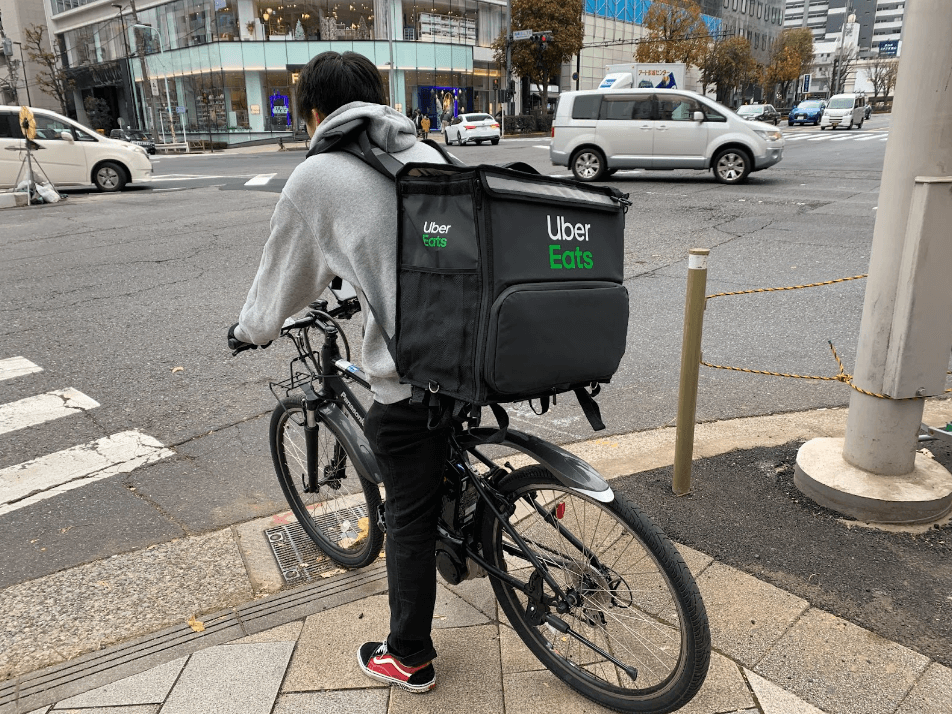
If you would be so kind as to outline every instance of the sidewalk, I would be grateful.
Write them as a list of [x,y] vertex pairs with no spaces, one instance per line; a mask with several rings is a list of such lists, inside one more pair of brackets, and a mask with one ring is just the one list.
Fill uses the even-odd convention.
[[[571,714],[606,711],[568,689],[541,667],[498,613],[488,580],[440,587],[435,619],[437,689],[423,696],[392,690],[362,676],[356,664],[356,646],[387,633],[386,577],[382,562],[359,571],[328,571],[303,586],[287,589],[263,531],[288,520],[281,514],[210,533],[178,540],[63,571],[0,590],[0,713],[177,714],[196,712],[361,712],[365,714],[413,712],[547,712]],[[952,713],[952,669],[814,606],[808,601],[694,549],[678,545],[702,591],[711,624],[715,651],[708,679],[698,696],[681,711],[697,714],[948,714]],[[846,410],[823,410],[698,425],[695,452],[698,465],[728,452],[739,469],[757,469],[755,449],[813,437],[843,435]],[[670,464],[675,430],[669,428],[584,442],[571,448],[610,478],[645,472]],[[952,420],[952,401],[927,402],[926,421],[934,424]]]

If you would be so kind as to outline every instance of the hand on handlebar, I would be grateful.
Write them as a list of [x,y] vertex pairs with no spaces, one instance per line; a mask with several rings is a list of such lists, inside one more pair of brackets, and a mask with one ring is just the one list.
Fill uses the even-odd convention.
[[[235,328],[239,325],[236,323],[229,328],[227,340],[228,348],[232,350],[233,356],[241,352],[248,350],[258,349],[259,345],[254,344],[241,341],[235,335]],[[266,344],[261,346],[262,349],[266,348],[271,344],[271,340]]]

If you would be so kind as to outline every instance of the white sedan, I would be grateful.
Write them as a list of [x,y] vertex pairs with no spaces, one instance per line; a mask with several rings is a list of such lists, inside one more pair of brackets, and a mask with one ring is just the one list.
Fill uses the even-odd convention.
[[500,142],[500,126],[497,120],[488,114],[480,113],[458,115],[453,119],[449,125],[444,127],[444,139],[446,144],[455,143],[460,146],[468,142],[474,142],[481,145],[484,141],[490,141],[494,146]]

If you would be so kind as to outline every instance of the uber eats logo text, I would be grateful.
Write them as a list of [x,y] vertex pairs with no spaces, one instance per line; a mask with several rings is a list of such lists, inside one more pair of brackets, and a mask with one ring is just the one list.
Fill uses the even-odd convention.
[[[549,261],[550,269],[592,269],[594,264],[592,253],[588,251],[583,251],[581,246],[564,249],[562,245],[549,245]],[[553,240],[560,241],[589,241],[589,231],[592,224],[570,223],[562,216],[557,216],[553,227],[552,216],[547,215],[547,225],[549,237]]]
[[424,223],[422,239],[425,246],[441,248],[446,247],[447,243],[447,239],[446,235],[451,227],[451,225],[440,225],[433,221],[429,221]]

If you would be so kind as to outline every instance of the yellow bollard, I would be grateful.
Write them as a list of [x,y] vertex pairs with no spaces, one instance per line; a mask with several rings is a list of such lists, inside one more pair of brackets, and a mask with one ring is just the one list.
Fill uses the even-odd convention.
[[703,317],[706,301],[707,262],[710,250],[696,248],[689,251],[689,265],[683,334],[677,417],[673,483],[672,487],[675,495],[685,495],[691,490],[691,474],[695,427],[698,383],[701,352]]

